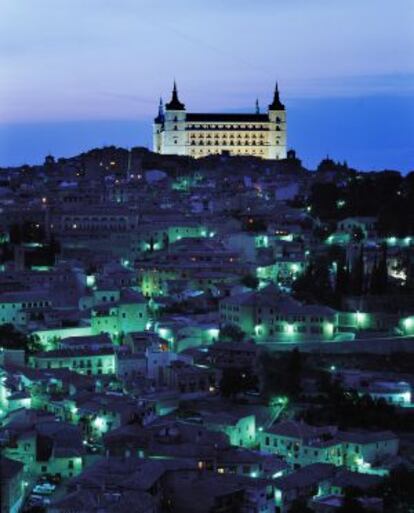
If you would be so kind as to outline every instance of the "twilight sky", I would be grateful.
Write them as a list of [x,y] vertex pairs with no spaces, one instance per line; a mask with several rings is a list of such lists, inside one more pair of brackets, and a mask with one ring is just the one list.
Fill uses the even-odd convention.
[[313,166],[327,154],[365,169],[396,168],[406,172],[414,167],[414,0],[49,0],[0,0],[0,165],[41,162],[46,152],[65,157],[101,144],[150,145],[151,123],[160,96],[169,97],[173,77],[177,79],[181,101],[192,111],[247,111],[254,108],[255,97],[264,107],[269,102],[276,78],[288,110],[288,141],[308,166]]

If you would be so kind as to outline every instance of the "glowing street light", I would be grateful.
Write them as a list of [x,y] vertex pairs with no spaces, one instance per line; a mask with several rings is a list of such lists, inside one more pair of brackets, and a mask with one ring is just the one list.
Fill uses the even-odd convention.
[[288,335],[293,335],[295,330],[294,325],[292,324],[287,324],[286,327],[286,331]]
[[405,319],[404,318],[403,324],[406,331],[407,331],[411,330],[414,326],[414,321],[413,317],[409,317]]

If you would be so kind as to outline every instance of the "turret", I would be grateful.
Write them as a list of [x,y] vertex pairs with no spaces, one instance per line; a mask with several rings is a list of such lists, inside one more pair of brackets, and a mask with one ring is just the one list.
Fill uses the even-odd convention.
[[158,114],[156,118],[154,120],[155,123],[162,123],[164,120],[164,112],[163,101],[161,97],[160,98],[158,110]]
[[173,110],[174,111],[185,111],[185,105],[179,101],[177,89],[176,82],[174,81],[172,96],[171,100],[170,102],[166,104],[166,110],[169,111]]
[[164,122],[164,111],[162,98],[160,97],[159,105],[158,110],[158,115],[154,118],[153,129],[153,149],[156,153],[161,151],[161,142],[162,134],[161,136],[162,129]]
[[272,103],[268,105],[268,114],[269,120],[272,124],[271,131],[273,132],[271,136],[271,148],[270,152],[271,158],[280,159],[286,159],[286,147],[287,143],[286,130],[286,112],[284,104],[281,101],[277,82],[276,82],[273,99]]
[[163,116],[163,131],[162,135],[163,139],[162,144],[164,153],[171,154],[186,155],[186,132],[185,128],[186,118],[186,114],[185,105],[179,100],[176,82],[174,82],[171,100],[165,105],[165,110]]
[[269,104],[268,109],[270,111],[280,111],[285,110],[285,106],[284,105],[280,100],[278,85],[276,81],[273,100],[271,104]]

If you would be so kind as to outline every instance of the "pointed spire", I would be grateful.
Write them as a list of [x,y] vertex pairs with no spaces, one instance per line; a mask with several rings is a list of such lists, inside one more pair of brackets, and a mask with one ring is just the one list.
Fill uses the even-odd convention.
[[163,123],[164,121],[164,108],[162,98],[161,96],[160,99],[158,109],[158,114],[154,121],[156,123]]
[[173,85],[172,97],[170,102],[166,104],[166,109],[169,110],[185,110],[185,105],[179,101],[177,87],[175,79]]
[[260,114],[260,112],[259,101],[257,97],[256,99],[255,108],[255,112],[256,114]]
[[279,90],[278,86],[278,82],[276,81],[275,87],[273,100],[271,104],[269,106],[269,110],[274,110],[272,111],[279,110],[285,110],[285,106],[283,104],[280,100]]

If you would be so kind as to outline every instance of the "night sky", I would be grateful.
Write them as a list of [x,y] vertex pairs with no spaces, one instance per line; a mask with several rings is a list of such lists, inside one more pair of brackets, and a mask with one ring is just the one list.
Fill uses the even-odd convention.
[[253,111],[256,96],[263,108],[270,102],[276,79],[288,111],[288,146],[296,149],[305,164],[311,167],[327,154],[362,169],[414,169],[414,2],[409,0],[197,0],[0,0],[0,166],[42,162],[44,155],[50,152],[57,156],[67,156],[104,144],[130,146],[151,144],[151,124],[160,96],[169,97],[173,79],[177,80],[180,97],[190,111]]

